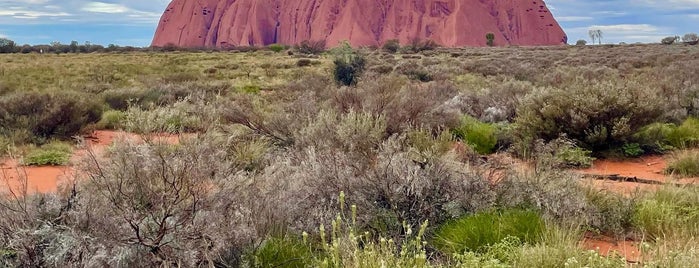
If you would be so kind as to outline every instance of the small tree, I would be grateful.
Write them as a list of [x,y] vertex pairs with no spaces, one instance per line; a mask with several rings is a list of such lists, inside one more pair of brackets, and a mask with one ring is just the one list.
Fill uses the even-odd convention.
[[16,46],[15,42],[9,39],[5,38],[0,38],[0,53],[12,53],[16,52]]
[[70,52],[73,53],[78,53],[79,45],[77,41],[71,41],[70,45],[69,46]]
[[581,39],[576,42],[576,46],[583,46],[587,45],[587,41],[582,39]]
[[699,35],[695,33],[687,33],[682,37],[682,41],[686,43],[693,44],[691,45],[697,44],[698,41],[699,43]]
[[492,47],[493,45],[494,47],[495,34],[491,32],[490,32],[486,34],[487,45]]
[[345,42],[340,46],[332,50],[335,55],[334,65],[335,63],[334,78],[337,83],[341,85],[350,86],[356,85],[359,77],[364,72],[366,60],[362,55],[357,54],[347,42]]
[[592,40],[592,44],[596,43],[595,42],[596,39],[600,45],[602,44],[602,40],[603,34],[602,30],[598,29],[590,29],[588,33],[590,37]]

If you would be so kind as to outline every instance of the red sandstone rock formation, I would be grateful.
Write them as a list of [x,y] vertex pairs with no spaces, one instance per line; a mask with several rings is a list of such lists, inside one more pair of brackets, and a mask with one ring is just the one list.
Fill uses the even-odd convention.
[[486,33],[491,32],[495,34],[495,45],[558,45],[567,43],[567,37],[542,0],[173,0],[164,12],[152,42],[152,46],[163,46],[169,44],[185,47],[213,47],[263,45],[278,43],[292,45],[307,40],[326,40],[331,47],[346,39],[354,46],[381,45],[387,40],[398,39],[403,45],[415,38],[430,39],[444,46],[486,46]]

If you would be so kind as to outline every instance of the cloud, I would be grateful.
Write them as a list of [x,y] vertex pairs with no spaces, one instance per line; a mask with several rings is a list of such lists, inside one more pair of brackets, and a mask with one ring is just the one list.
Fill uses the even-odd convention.
[[131,10],[127,7],[119,4],[114,4],[99,2],[90,2],[86,4],[85,4],[81,10],[89,12],[100,13],[125,13],[130,11]]
[[584,21],[589,21],[594,19],[593,17],[579,16],[560,16],[556,18],[560,22],[565,22]]

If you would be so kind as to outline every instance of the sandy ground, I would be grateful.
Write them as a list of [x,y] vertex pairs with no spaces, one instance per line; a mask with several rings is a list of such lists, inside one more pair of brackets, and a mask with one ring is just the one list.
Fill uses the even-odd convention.
[[608,256],[614,256],[614,255],[623,257],[628,263],[638,263],[641,259],[641,253],[639,249],[638,243],[634,242],[635,241],[618,240],[609,237],[591,234],[586,234],[585,237],[581,243],[583,248],[590,250],[597,250],[601,255]]
[[[67,166],[21,166],[16,159],[0,159],[0,188],[6,189],[11,189],[16,192],[22,193],[25,186],[27,193],[50,193],[58,191],[58,186],[62,183],[73,178],[73,174],[74,170],[72,165],[84,157],[88,152],[88,148],[91,150],[98,155],[102,155],[115,140],[125,139],[135,141],[142,141],[142,137],[136,134],[119,131],[100,130],[94,132],[90,135],[85,137],[85,143],[87,148],[76,149],[71,159],[71,164]],[[150,138],[172,144],[179,143],[179,136],[168,134],[154,135]]]

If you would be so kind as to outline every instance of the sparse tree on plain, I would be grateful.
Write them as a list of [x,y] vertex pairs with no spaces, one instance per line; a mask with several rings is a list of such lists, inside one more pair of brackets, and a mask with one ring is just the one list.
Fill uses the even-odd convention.
[[588,33],[590,37],[592,40],[592,44],[596,43],[595,42],[596,39],[601,46],[602,43],[603,34],[602,30],[598,29],[590,29]]

